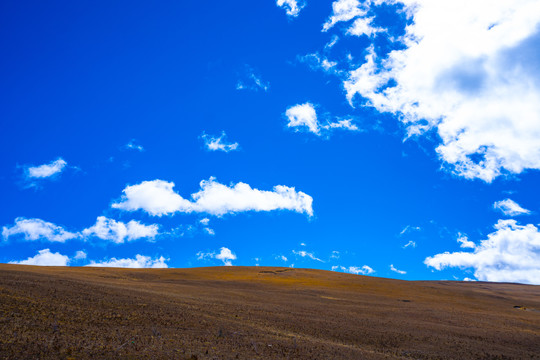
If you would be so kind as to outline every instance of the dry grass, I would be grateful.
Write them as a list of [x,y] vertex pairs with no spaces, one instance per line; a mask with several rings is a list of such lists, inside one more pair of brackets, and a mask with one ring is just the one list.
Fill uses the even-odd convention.
[[237,267],[138,270],[91,268],[49,268],[0,264],[0,359],[237,359],[383,359],[387,358],[442,359],[540,359],[540,287],[510,284],[447,282],[410,282],[306,269]]

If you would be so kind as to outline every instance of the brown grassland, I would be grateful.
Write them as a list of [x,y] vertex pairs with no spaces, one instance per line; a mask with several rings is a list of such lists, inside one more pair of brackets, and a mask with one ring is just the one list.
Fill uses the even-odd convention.
[[0,265],[0,359],[345,359],[540,359],[540,286],[497,283],[434,281],[404,281],[306,269],[251,267],[225,267],[182,269],[136,269],[41,267],[14,265]]

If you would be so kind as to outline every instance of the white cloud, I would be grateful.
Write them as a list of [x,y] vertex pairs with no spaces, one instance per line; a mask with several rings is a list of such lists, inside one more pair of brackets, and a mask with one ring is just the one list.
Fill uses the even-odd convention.
[[118,244],[143,238],[154,239],[158,232],[158,225],[154,224],[150,225],[146,225],[134,220],[129,221],[127,224],[122,222],[107,218],[103,216],[99,216],[93,226],[83,230],[82,233],[85,237],[95,236],[103,240],[108,240]]
[[25,168],[26,177],[30,179],[38,179],[49,178],[56,175],[60,174],[64,170],[67,165],[67,162],[61,158],[60,158],[48,164],[44,164],[39,166],[30,166]]
[[154,216],[160,216],[170,214],[179,211],[188,212],[192,204],[173,191],[174,183],[161,180],[154,180],[152,181],[145,181],[136,185],[127,186],[123,191],[122,201],[118,203],[113,203],[111,207],[129,211],[133,211],[141,209]]
[[466,235],[462,235],[460,234],[457,239],[457,241],[460,245],[461,248],[469,248],[473,249],[477,246],[476,245],[474,242],[470,241]]
[[137,254],[135,259],[129,258],[118,259],[113,257],[113,258],[99,262],[92,261],[86,266],[93,267],[108,267],[131,268],[167,268],[168,266],[165,262],[169,259],[165,259],[162,255],[161,257],[152,259],[151,257]]
[[276,185],[272,191],[265,191],[251,188],[248,184],[242,182],[229,186],[218,183],[214,178],[200,182],[201,190],[191,195],[192,201],[186,200],[173,191],[174,183],[160,180],[146,181],[139,184],[126,187],[120,203],[113,203],[111,207],[129,211],[143,210],[154,216],[159,216],[181,212],[186,213],[195,212],[206,213],[219,216],[229,213],[234,213],[248,211],[258,211],[289,210],[313,216],[312,203],[312,197],[302,192],[297,192],[294,188],[281,185]]
[[12,236],[21,235],[26,241],[45,240],[55,242],[62,242],[79,237],[79,234],[66,231],[63,227],[36,218],[30,219],[20,217],[15,219],[15,222],[13,226],[9,227],[4,226],[2,229],[2,235],[5,240]]
[[340,0],[338,1],[334,1],[332,4],[333,13],[327,21],[323,26],[323,31],[327,31],[339,22],[346,22],[351,20],[357,17],[366,15],[367,11],[363,8],[361,3],[357,0]]
[[535,225],[529,224],[524,226],[518,225],[515,220],[499,220],[495,227],[496,231],[488,235],[488,239],[482,241],[475,247],[473,252],[456,252],[452,253],[446,252],[425,259],[425,264],[438,270],[448,267],[470,268],[474,269],[474,276],[480,281],[514,282],[534,284],[540,284],[540,233]]
[[411,240],[408,243],[403,246],[403,248],[411,247],[414,248],[416,247],[416,242],[415,242]]
[[86,259],[87,257],[87,256],[86,252],[82,251],[77,251],[74,257],[72,258],[75,260],[79,260]]
[[332,251],[331,255],[330,256],[331,259],[339,259],[340,257],[340,252],[338,251]]
[[208,234],[212,236],[215,235],[215,231],[212,229],[208,227],[210,219],[208,218],[204,218],[199,221],[203,226],[203,230]]
[[17,261],[12,261],[8,263],[13,264],[30,265],[45,266],[67,266],[70,260],[68,256],[63,255],[59,253],[54,253],[50,252],[50,249],[43,249],[38,252],[38,254],[33,257],[29,257],[27,260]]
[[339,270],[353,274],[359,274],[366,275],[371,274],[375,272],[375,270],[370,267],[366,265],[364,265],[361,267],[351,266],[347,268],[348,267],[340,266],[332,266],[332,271],[336,271]]
[[130,150],[135,150],[141,152],[142,152],[145,150],[143,146],[137,143],[138,142],[134,139],[131,139],[130,142],[125,145],[124,148]]
[[276,256],[276,259],[281,260],[285,262],[289,261],[288,260],[288,258],[287,257],[283,255],[278,255],[280,256]]
[[337,35],[333,35],[331,40],[325,45],[324,49],[327,50],[331,49],[339,40],[339,37]]
[[399,274],[406,274],[406,271],[400,270],[396,268],[395,268],[393,264],[390,265],[390,270]]
[[339,120],[335,122],[330,122],[327,124],[321,127],[328,130],[333,129],[343,129],[353,131],[359,131],[360,129],[354,124],[353,124],[351,119],[346,119],[342,120]]
[[225,247],[221,247],[219,253],[214,252],[208,253],[199,252],[196,254],[198,260],[202,260],[207,258],[211,258],[219,260],[221,260],[225,266],[232,266],[232,260],[236,260],[237,258],[235,254],[229,249]]
[[325,57],[321,57],[317,52],[312,54],[308,54],[303,56],[297,56],[298,61],[306,64],[313,70],[321,70],[326,73],[333,74],[338,74],[342,72],[337,69],[338,62],[332,61]]
[[231,261],[237,259],[236,255],[232,253],[230,249],[223,247],[220,249],[220,253],[215,255],[215,258],[219,260],[223,261],[224,265],[227,266],[232,266],[232,265]]
[[406,27],[406,33],[402,40],[404,47],[380,58],[373,46],[369,49],[365,64],[350,72],[343,85],[350,103],[358,94],[379,111],[396,114],[407,128],[409,136],[421,134],[430,129],[437,131],[441,141],[436,150],[442,161],[450,166],[456,174],[470,179],[477,178],[489,182],[504,173],[520,173],[525,169],[540,169],[540,81],[538,43],[540,39],[540,2],[533,0],[478,0],[473,3],[465,0],[382,0],[360,4],[355,0],[343,0],[333,3],[334,13],[324,26],[325,31],[339,21],[369,18],[370,6],[401,4],[405,8],[395,11],[403,11],[409,16],[411,24]]
[[297,17],[302,9],[306,4],[304,0],[277,0],[276,2],[277,6],[283,8],[286,12],[287,15],[291,17]]
[[290,107],[286,110],[285,115],[288,121],[287,126],[291,128],[306,130],[316,135],[321,136],[322,134],[321,130],[327,130],[327,131],[339,129],[354,131],[358,131],[360,129],[354,124],[353,124],[351,119],[338,120],[334,122],[327,121],[326,123],[320,123],[318,119],[314,105],[308,102],[303,104],[298,104]]
[[320,134],[319,124],[314,106],[310,103],[305,103],[303,104],[299,104],[288,108],[285,114],[288,119],[287,127],[305,127],[311,132],[318,135]]
[[226,143],[226,135],[223,130],[221,136],[217,137],[208,135],[204,133],[200,136],[204,141],[207,150],[212,151],[219,151],[228,152],[238,150],[239,145],[237,142],[233,143]]
[[262,90],[266,92],[269,88],[269,83],[262,80],[260,76],[255,73],[255,70],[246,65],[245,74],[242,79],[238,80],[236,88],[238,90],[248,90],[255,91]]
[[493,204],[493,208],[501,211],[504,215],[511,216],[516,216],[530,213],[530,210],[525,209],[523,208],[518,204],[512,200],[510,199],[506,199],[504,200],[498,201]]
[[416,231],[420,231],[421,229],[421,227],[408,225],[400,232],[400,236],[405,234],[409,232]]
[[324,261],[316,257],[315,257],[313,253],[307,252],[303,250],[297,251],[293,250],[292,253],[294,254],[302,257],[306,257],[316,261],[323,262],[325,262]]
[[378,27],[374,27],[372,24],[374,17],[362,17],[364,18],[359,18],[355,20],[351,27],[347,30],[347,34],[358,36],[367,35],[365,36],[372,37],[377,33],[386,31],[383,29]]

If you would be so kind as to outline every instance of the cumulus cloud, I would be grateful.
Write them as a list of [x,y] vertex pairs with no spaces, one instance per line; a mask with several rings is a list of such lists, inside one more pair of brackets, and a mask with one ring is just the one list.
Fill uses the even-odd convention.
[[191,195],[191,200],[184,199],[173,190],[174,183],[161,180],[145,181],[140,184],[129,186],[124,189],[121,201],[117,203],[113,203],[111,207],[129,211],[143,210],[154,216],[168,215],[177,212],[189,213],[193,212],[206,213],[219,216],[229,213],[235,213],[249,211],[289,210],[313,216],[312,203],[312,197],[302,192],[297,192],[294,188],[281,185],[275,186],[273,191],[265,191],[252,188],[247,184],[241,182],[229,186],[218,183],[214,177],[200,182],[201,190]]
[[154,224],[150,225],[144,225],[137,221],[132,220],[126,224],[122,222],[107,218],[103,216],[99,216],[96,221],[95,225],[82,231],[83,236],[88,237],[94,236],[103,240],[111,241],[118,244],[143,238],[154,239],[158,232],[158,225]]
[[502,212],[504,215],[511,216],[516,216],[526,214],[530,214],[530,210],[528,210],[523,208],[518,204],[512,200],[510,199],[506,199],[504,200],[498,201],[493,204],[493,208],[498,210]]
[[237,259],[236,255],[232,253],[230,249],[223,247],[220,249],[220,253],[216,254],[215,257],[217,259],[223,261],[224,265],[227,266],[232,266],[232,265],[231,261]]
[[445,252],[425,259],[425,264],[437,270],[441,270],[448,267],[457,267],[463,269],[474,269],[474,276],[480,281],[513,282],[536,284],[540,284],[540,233],[537,227],[531,224],[523,226],[517,224],[516,220],[500,220],[494,227],[496,231],[488,235],[487,239],[480,242],[472,252]]
[[20,261],[12,261],[8,263],[13,264],[30,265],[45,266],[67,266],[70,260],[68,256],[57,253],[59,252],[53,253],[48,249],[43,249],[38,252],[38,254],[33,257],[29,257],[28,259]]
[[26,177],[29,179],[40,179],[49,178],[59,174],[64,170],[67,165],[67,162],[61,158],[60,158],[50,163],[37,166],[26,166],[25,171]]
[[125,258],[121,259],[113,258],[99,262],[92,261],[86,266],[91,267],[108,267],[131,268],[167,268],[168,266],[165,262],[169,259],[165,259],[162,255],[161,257],[152,259],[151,257],[138,254],[135,259],[131,258]]
[[287,127],[296,129],[296,131],[303,130],[310,132],[318,136],[322,136],[322,131],[327,131],[339,129],[353,131],[357,131],[360,129],[354,124],[353,124],[351,119],[346,119],[338,120],[333,122],[327,121],[324,124],[319,122],[315,108],[316,107],[312,104],[308,102],[303,104],[298,104],[290,107],[286,110],[285,115],[288,121]]
[[10,227],[3,226],[2,231],[2,235],[5,240],[13,236],[20,236],[25,240],[29,241],[44,240],[54,242],[64,242],[68,240],[76,238],[80,236],[78,233],[74,233],[67,231],[62,227],[49,222],[34,218],[30,219],[20,217],[15,219],[14,225]]
[[303,250],[297,251],[293,250],[292,253],[298,256],[300,256],[306,258],[306,257],[316,261],[323,262],[325,262],[324,261],[316,257],[315,256],[313,253],[307,252]]
[[538,44],[540,40],[540,3],[534,0],[495,1],[479,0],[472,3],[465,0],[389,0],[367,1],[361,4],[354,0],[340,0],[333,3],[333,14],[322,28],[327,31],[338,22],[358,19],[368,25],[373,10],[380,5],[398,5],[395,9],[408,15],[410,23],[406,28],[399,48],[388,53],[378,54],[373,45],[369,49],[364,64],[350,72],[343,84],[350,104],[358,96],[379,111],[397,115],[407,129],[409,136],[420,135],[429,130],[435,130],[441,139],[435,151],[455,174],[471,179],[477,178],[488,182],[505,173],[520,173],[525,169],[540,169],[540,56]]
[[393,264],[390,265],[390,270],[399,274],[406,274],[406,271],[400,270],[396,268],[395,268]]
[[184,199],[173,191],[174,183],[161,180],[154,180],[152,181],[145,181],[136,185],[127,186],[123,191],[121,202],[111,204],[113,208],[129,211],[133,211],[141,209],[154,216],[159,216],[171,214],[178,211],[184,212],[188,212],[192,205],[189,201]]
[[364,265],[361,267],[351,266],[347,268],[348,267],[340,266],[332,266],[332,271],[334,271],[341,270],[341,271],[353,274],[357,274],[367,275],[371,274],[375,272],[375,270],[370,267],[366,265]]
[[307,128],[311,132],[315,134],[319,135],[320,133],[319,123],[317,119],[317,115],[313,104],[309,103],[305,103],[303,104],[298,104],[287,109],[285,114],[288,120],[287,127],[294,127]]
[[277,0],[276,2],[277,6],[283,8],[286,12],[287,15],[291,17],[297,17],[302,9],[306,4],[307,3],[303,0]]
[[460,245],[461,248],[469,248],[474,249],[476,246],[476,244],[468,239],[468,237],[460,234],[457,239],[457,241]]
[[235,254],[229,249],[225,247],[221,247],[219,253],[213,252],[209,253],[199,252],[196,254],[198,260],[208,259],[206,258],[216,259],[222,261],[225,266],[232,266],[232,260],[236,260],[237,258]]
[[374,17],[367,16],[373,1],[365,1],[361,2],[357,0],[339,0],[332,3],[332,8],[333,12],[327,21],[323,26],[323,32],[330,30],[335,25],[340,22],[348,22],[355,19],[352,25],[349,26],[346,33],[351,35],[358,36],[366,35],[370,37],[379,32],[384,31],[383,29],[372,25]]
[[226,142],[226,135],[223,130],[221,136],[217,137],[208,135],[204,133],[201,136],[204,142],[206,149],[210,151],[219,151],[228,152],[238,150],[239,146],[238,142],[232,143]]

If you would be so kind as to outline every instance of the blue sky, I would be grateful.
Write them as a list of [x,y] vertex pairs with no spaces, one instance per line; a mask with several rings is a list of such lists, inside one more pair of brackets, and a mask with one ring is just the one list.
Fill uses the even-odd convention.
[[540,7],[536,1],[472,2],[465,6],[459,1],[321,1],[269,0],[203,3],[195,1],[149,3],[140,1],[40,2],[3,1],[0,7],[0,78],[0,182],[2,238],[0,242],[0,261],[43,265],[155,267],[185,267],[227,265],[306,267],[404,279],[454,279],[540,283],[540,234],[538,230],[540,149],[539,27]]

